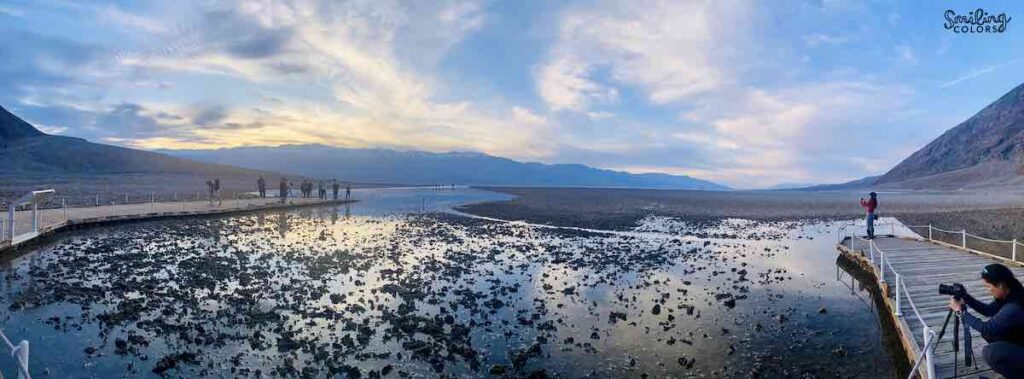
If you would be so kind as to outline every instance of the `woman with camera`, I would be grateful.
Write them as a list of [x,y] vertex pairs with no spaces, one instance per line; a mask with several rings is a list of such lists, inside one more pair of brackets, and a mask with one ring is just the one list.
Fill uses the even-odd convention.
[[[979,331],[988,343],[983,350],[984,359],[993,370],[1007,378],[1024,378],[1024,286],[1014,276],[1013,272],[1002,264],[990,264],[983,269],[981,275],[985,286],[994,299],[990,304],[983,303],[964,291],[957,297],[951,298],[949,306],[962,320],[964,324]],[[983,321],[967,312],[964,304],[990,319]]]

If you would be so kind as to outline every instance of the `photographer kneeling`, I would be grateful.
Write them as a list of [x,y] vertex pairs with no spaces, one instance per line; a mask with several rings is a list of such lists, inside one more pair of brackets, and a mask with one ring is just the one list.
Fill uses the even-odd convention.
[[[981,276],[986,287],[995,300],[987,305],[979,301],[965,291],[959,296],[962,300],[951,298],[949,306],[962,320],[964,324],[979,331],[988,344],[983,350],[984,359],[993,370],[1008,378],[1024,378],[1024,287],[1007,267],[1000,264],[990,264],[982,270]],[[979,313],[990,319],[983,321],[968,313],[962,305],[966,304]]]

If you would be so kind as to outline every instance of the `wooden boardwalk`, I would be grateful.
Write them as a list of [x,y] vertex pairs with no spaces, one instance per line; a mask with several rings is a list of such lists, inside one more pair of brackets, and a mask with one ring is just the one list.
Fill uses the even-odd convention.
[[[938,335],[947,314],[949,297],[938,293],[937,285],[958,282],[964,284],[970,293],[983,302],[992,300],[983,286],[979,271],[985,266],[992,263],[1003,263],[1012,269],[1018,277],[1024,277],[1024,269],[1020,265],[970,252],[926,241],[904,238],[880,237],[874,240],[877,249],[874,253],[875,268],[881,259],[879,251],[884,252],[886,262],[884,277],[887,290],[886,302],[891,308],[888,313],[893,317],[901,339],[910,356],[916,357],[924,339],[922,320]],[[951,319],[946,333],[936,346],[933,355],[936,378],[951,378],[1000,377],[987,367],[981,354],[986,342],[976,331],[972,330],[972,343],[978,368],[964,366],[962,337],[956,372],[954,376],[954,361],[952,323]],[[865,263],[872,259],[871,252],[866,241],[858,238],[854,249],[850,249],[851,237],[845,237],[838,246],[840,251]],[[901,285],[900,305],[902,316],[892,316],[896,308],[896,276],[893,271],[900,273]],[[873,269],[876,279],[881,275],[877,269]],[[908,299],[912,301],[918,312],[914,312]]]
[[[8,232],[6,240],[0,242],[0,252],[32,241],[66,227],[134,220],[224,214],[262,210],[351,203],[357,200],[323,200],[315,198],[293,198],[289,197],[287,203],[280,203],[278,198],[224,199],[221,204],[212,206],[207,200],[199,201],[162,202],[125,204],[62,209],[42,209],[38,211],[39,225],[37,234],[32,233],[32,210],[18,211],[15,216],[17,237],[12,241]],[[5,210],[2,215],[6,219],[7,214]]]

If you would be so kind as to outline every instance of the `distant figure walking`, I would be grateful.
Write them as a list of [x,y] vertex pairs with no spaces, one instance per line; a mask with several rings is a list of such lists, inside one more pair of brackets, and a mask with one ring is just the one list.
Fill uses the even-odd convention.
[[279,197],[281,203],[285,203],[290,190],[288,183],[286,178],[282,177],[279,184]]
[[877,218],[875,211],[878,205],[877,196],[876,192],[870,192],[868,201],[861,197],[860,202],[861,206],[865,208],[867,212],[866,219],[868,239],[874,239],[874,222]]
[[333,199],[336,200],[338,199],[340,184],[336,181],[338,180],[333,180],[332,183],[332,189]]
[[266,182],[263,176],[261,175],[260,175],[257,181],[257,188],[259,193],[259,197],[262,198],[266,198]]
[[351,186],[347,184],[346,186],[345,199],[347,201],[351,199]]

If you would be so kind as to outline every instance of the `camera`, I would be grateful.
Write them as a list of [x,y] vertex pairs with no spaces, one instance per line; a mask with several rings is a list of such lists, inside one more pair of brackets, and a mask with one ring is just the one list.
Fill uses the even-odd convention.
[[939,294],[951,296],[959,300],[966,295],[966,289],[962,284],[958,283],[952,283],[949,285],[939,284],[938,290]]

